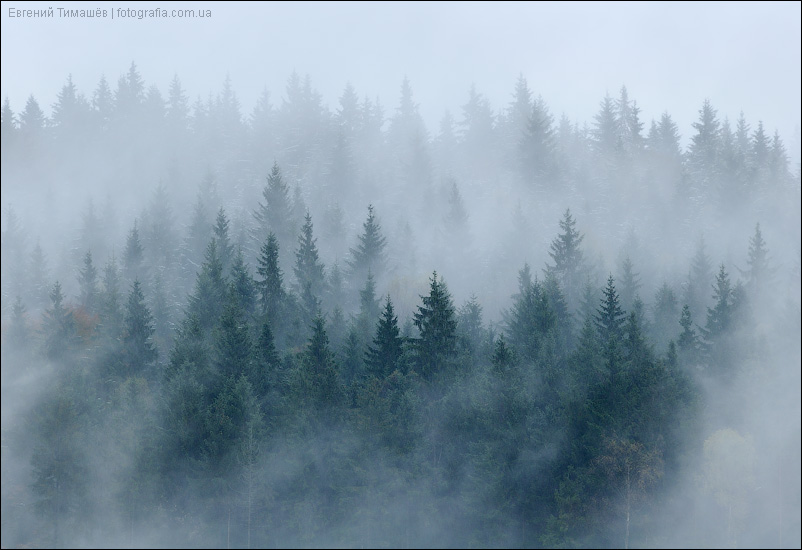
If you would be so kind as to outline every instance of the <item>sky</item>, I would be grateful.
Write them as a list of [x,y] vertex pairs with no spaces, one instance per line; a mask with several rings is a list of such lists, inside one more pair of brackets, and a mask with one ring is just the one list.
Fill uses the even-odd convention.
[[[147,85],[156,84],[164,95],[175,73],[193,99],[218,93],[228,73],[247,116],[266,87],[274,105],[280,104],[290,72],[307,75],[332,111],[348,81],[361,96],[379,97],[388,117],[396,110],[402,79],[407,76],[429,131],[435,133],[446,108],[459,119],[471,85],[488,97],[495,111],[509,104],[517,77],[522,73],[535,93],[541,95],[557,119],[564,112],[574,121],[591,123],[605,92],[616,96],[623,84],[639,105],[648,130],[649,121],[667,110],[677,122],[685,143],[704,99],[734,122],[741,110],[754,128],[761,119],[770,134],[777,128],[794,158],[799,159],[801,35],[800,2],[274,2],[266,3],[232,2],[2,2],[2,95],[18,113],[32,92],[47,114],[69,73],[80,90],[90,97],[103,73],[112,87],[134,60]],[[210,9],[211,18],[120,18],[117,9]],[[99,8],[118,14],[99,19],[58,17],[58,10]],[[54,8],[55,18],[11,18],[8,9],[41,9]]]

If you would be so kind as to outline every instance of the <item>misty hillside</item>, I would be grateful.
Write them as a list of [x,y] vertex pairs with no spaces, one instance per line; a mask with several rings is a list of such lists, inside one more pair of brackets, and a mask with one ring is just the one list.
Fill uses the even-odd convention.
[[476,81],[433,128],[426,126],[410,79],[402,78],[396,98],[368,97],[347,83],[336,105],[325,104],[311,77],[292,72],[283,90],[265,91],[247,113],[229,76],[214,93],[185,89],[178,75],[161,91],[132,63],[116,80],[102,75],[94,87],[67,77],[54,104],[2,104],[2,547],[800,547],[802,540],[800,401],[800,175],[797,139],[764,126],[758,113],[724,113],[702,97],[692,126],[681,129],[669,112],[648,121],[626,87],[603,93],[591,121],[556,112],[522,74],[510,87],[507,104],[492,105]]

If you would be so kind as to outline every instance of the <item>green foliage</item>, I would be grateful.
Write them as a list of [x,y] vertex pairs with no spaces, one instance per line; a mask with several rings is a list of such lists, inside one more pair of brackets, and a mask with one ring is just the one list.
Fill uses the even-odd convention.
[[403,352],[402,346],[403,342],[398,324],[389,295],[386,300],[385,307],[377,324],[372,346],[368,348],[365,357],[366,372],[369,376],[373,376],[379,380],[383,380],[398,368],[403,373],[405,368],[400,362]]
[[416,371],[424,379],[430,381],[437,377],[442,375],[450,360],[456,354],[456,323],[454,306],[446,285],[442,278],[438,280],[436,271],[431,278],[429,295],[421,297],[423,303],[418,307],[413,319],[414,324],[418,329],[420,336],[415,340],[414,345],[416,352]]
[[383,272],[386,259],[386,239],[382,234],[381,226],[376,218],[373,205],[369,205],[367,218],[363,225],[363,231],[359,236],[356,248],[350,248],[351,259],[348,263],[353,279],[359,280],[369,272],[380,276]]
[[145,302],[140,283],[137,279],[133,284],[128,300],[125,312],[123,332],[122,360],[124,367],[123,377],[142,376],[149,378],[154,378],[151,368],[158,357],[158,353],[154,346],[152,338],[154,331],[152,315]]

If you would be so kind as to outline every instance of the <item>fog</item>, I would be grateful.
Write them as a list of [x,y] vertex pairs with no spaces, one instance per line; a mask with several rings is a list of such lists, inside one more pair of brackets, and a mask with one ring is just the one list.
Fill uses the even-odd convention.
[[800,3],[140,3],[130,5],[3,3],[2,26],[2,547],[797,547],[802,546],[800,364]]

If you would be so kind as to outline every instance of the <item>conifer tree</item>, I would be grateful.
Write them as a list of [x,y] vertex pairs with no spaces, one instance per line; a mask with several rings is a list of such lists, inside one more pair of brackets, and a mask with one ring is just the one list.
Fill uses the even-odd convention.
[[153,379],[153,373],[149,371],[159,355],[153,344],[152,338],[154,331],[152,314],[146,304],[139,281],[135,280],[128,298],[125,314],[123,332],[123,344],[122,359],[125,370],[123,374],[124,379],[130,376],[142,376]]
[[116,259],[113,255],[107,262],[103,269],[102,284],[102,289],[99,296],[99,315],[101,328],[101,332],[105,335],[111,338],[117,338],[122,329],[123,314],[121,302],[120,277],[119,269],[117,265]]
[[585,268],[583,252],[580,248],[584,235],[576,231],[576,221],[571,217],[570,209],[566,209],[563,219],[559,223],[562,232],[551,242],[549,254],[555,264],[546,266],[548,271],[553,271],[561,285],[570,311],[574,310],[578,305],[578,298],[581,282],[585,274]]
[[430,381],[441,375],[450,360],[456,354],[456,326],[455,311],[450,294],[443,278],[438,280],[436,270],[431,279],[429,296],[421,296],[423,304],[418,307],[413,319],[414,325],[418,328],[420,336],[413,342],[416,351],[417,367],[418,373],[425,379]]
[[773,270],[768,266],[768,251],[760,229],[760,224],[758,223],[755,229],[755,234],[750,239],[747,260],[748,269],[744,273],[747,277],[747,284],[754,297],[755,297],[770,284],[771,276]]
[[144,249],[141,242],[136,219],[132,228],[127,237],[125,249],[123,255],[123,265],[126,279],[130,281],[141,279],[144,275],[143,263],[144,257]]
[[321,420],[331,420],[337,417],[339,407],[345,403],[345,394],[338,376],[333,355],[330,350],[323,317],[319,315],[312,321],[312,332],[306,348],[301,357],[301,390],[303,394],[302,399],[317,412]]
[[204,331],[209,331],[217,322],[224,307],[227,291],[227,285],[223,274],[222,265],[218,254],[216,241],[213,237],[207,247],[204,262],[196,278],[194,290],[188,301],[188,312],[195,315]]
[[234,246],[231,242],[229,235],[229,221],[222,206],[218,211],[215,223],[213,230],[214,236],[217,242],[218,253],[224,274],[229,274],[234,260],[235,251]]
[[280,317],[285,294],[283,286],[283,274],[279,264],[279,246],[278,241],[274,233],[270,232],[265,242],[262,246],[258,260],[257,274],[259,278],[256,283],[259,296],[259,302],[262,313],[266,315],[270,323],[277,323]]
[[252,356],[252,346],[249,331],[249,327],[245,317],[245,313],[234,288],[230,286],[227,302],[221,315],[217,329],[215,349],[216,353],[216,364],[219,374],[225,378],[251,374],[252,370],[251,360]]
[[81,305],[87,313],[93,314],[97,311],[98,305],[97,270],[93,264],[91,251],[87,251],[83,261],[83,266],[80,270],[79,275],[80,299]]
[[679,323],[682,329],[677,341],[678,350],[681,358],[686,364],[694,364],[698,358],[699,346],[699,339],[693,325],[692,315],[689,306],[685,303],[681,313]]
[[325,281],[324,266],[320,260],[315,238],[313,236],[313,226],[311,216],[307,211],[304,225],[298,238],[298,248],[296,252],[296,259],[294,269],[296,280],[296,292],[301,296],[310,319],[317,313],[317,308],[309,309],[319,302],[319,298],[324,295]]
[[597,311],[595,322],[603,348],[608,368],[611,374],[615,373],[620,367],[621,350],[620,350],[625,320],[625,315],[619,304],[619,298],[615,288],[613,277],[610,275],[601,300],[601,306]]
[[240,306],[247,315],[253,314],[255,310],[257,298],[256,284],[253,279],[245,262],[243,253],[240,246],[234,256],[230,271],[230,291],[236,298]]
[[377,324],[372,346],[367,349],[365,360],[366,372],[380,380],[384,379],[400,366],[399,362],[402,356],[403,350],[402,346],[403,340],[400,336],[400,331],[391,301],[388,294],[382,314]]
[[54,361],[69,359],[79,342],[77,327],[72,311],[67,308],[63,302],[64,298],[60,284],[57,280],[50,291],[51,307],[45,311],[42,328],[44,341],[44,353],[47,358]]
[[348,263],[352,273],[351,277],[358,280],[365,276],[368,272],[372,272],[375,276],[382,276],[386,259],[385,255],[386,239],[382,234],[381,227],[375,215],[372,203],[368,208],[368,216],[363,225],[363,232],[358,236],[359,241],[356,248],[350,248],[351,259]]
[[255,236],[257,242],[264,242],[270,232],[274,233],[279,245],[285,252],[281,263],[287,265],[290,261],[295,229],[292,216],[289,189],[284,180],[279,165],[275,162],[267,179],[267,183],[262,192],[264,203],[259,202],[254,214],[258,225]]

